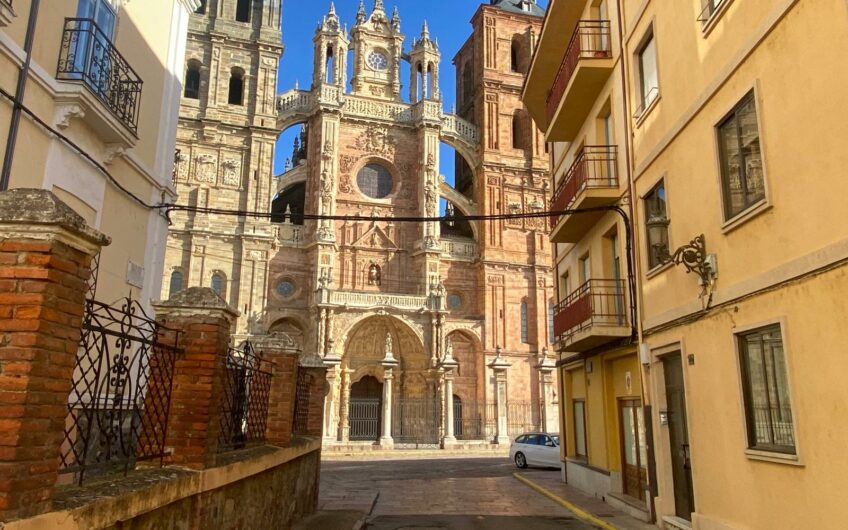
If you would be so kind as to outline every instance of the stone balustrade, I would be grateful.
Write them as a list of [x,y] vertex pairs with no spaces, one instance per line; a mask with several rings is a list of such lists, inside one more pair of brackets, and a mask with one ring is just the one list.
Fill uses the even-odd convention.
[[474,241],[454,240],[446,238],[442,238],[442,259],[473,260],[478,258],[478,250],[477,245]]
[[331,293],[329,303],[346,307],[368,309],[378,307],[384,307],[410,311],[426,310],[429,306],[429,297],[425,296],[394,294],[335,291]]

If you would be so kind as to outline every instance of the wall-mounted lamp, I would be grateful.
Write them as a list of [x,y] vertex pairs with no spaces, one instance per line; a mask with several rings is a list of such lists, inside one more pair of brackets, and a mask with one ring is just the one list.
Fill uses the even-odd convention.
[[662,263],[673,263],[676,265],[683,265],[688,273],[695,272],[699,277],[699,285],[705,288],[710,285],[717,276],[718,272],[717,267],[717,259],[715,254],[707,254],[705,247],[705,238],[702,233],[687,244],[680,247],[671,254],[667,254],[660,259]]

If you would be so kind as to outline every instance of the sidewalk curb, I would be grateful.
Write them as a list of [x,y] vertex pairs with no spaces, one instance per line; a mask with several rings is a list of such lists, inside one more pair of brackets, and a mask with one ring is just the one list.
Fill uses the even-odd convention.
[[582,520],[605,530],[619,530],[618,528],[600,519],[580,508],[574,504],[558,496],[552,492],[528,479],[519,473],[516,472],[512,475],[518,480],[538,492],[542,494],[574,513],[575,516]]

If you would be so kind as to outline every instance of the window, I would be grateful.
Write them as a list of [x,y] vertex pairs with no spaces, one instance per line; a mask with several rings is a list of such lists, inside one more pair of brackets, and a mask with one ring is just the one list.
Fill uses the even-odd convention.
[[359,171],[357,175],[357,184],[361,192],[365,195],[372,198],[379,199],[387,197],[391,192],[393,188],[393,179],[391,174],[388,169],[381,165],[377,164],[368,164]]
[[459,295],[455,294],[450,294],[447,298],[447,303],[448,309],[459,309],[462,304],[462,299]]
[[520,57],[521,47],[519,42],[514,38],[511,45],[511,60],[510,62],[511,72],[516,73],[521,73],[520,64]]
[[[108,0],[79,0],[77,12],[77,18],[83,18],[93,20],[99,30],[110,42],[113,38],[116,20],[116,13],[112,6]],[[85,50],[81,43],[77,45],[77,49],[81,50]],[[99,45],[94,45],[96,51]],[[96,34],[93,31],[89,34]]]
[[648,251],[648,265],[651,270],[667,261],[669,254],[668,228],[669,222],[666,205],[666,193],[663,180],[643,198],[645,210]]
[[749,448],[792,454],[796,453],[788,385],[786,375],[786,367],[780,325],[773,325],[743,334],[738,336],[742,372],[743,388]]
[[335,84],[335,68],[334,53],[332,45],[328,45],[326,55],[325,69],[326,71],[326,83],[331,84]]
[[276,289],[278,295],[284,298],[289,298],[294,294],[295,290],[295,286],[293,282],[289,280],[283,280],[278,283]]
[[244,73],[240,68],[232,68],[229,84],[229,88],[228,103],[232,105],[243,105]]
[[586,430],[585,421],[585,402],[581,400],[575,400],[573,403],[573,415],[575,443],[575,457],[586,460],[587,456]]
[[195,13],[198,14],[206,14],[207,0],[200,0],[200,4],[198,8],[196,9]]
[[568,296],[571,292],[571,285],[570,276],[567,271],[561,275],[560,280],[560,295],[563,299]]
[[196,61],[190,61],[187,68],[185,80],[184,93],[184,98],[195,99],[199,99],[200,81],[200,64]]
[[522,301],[520,308],[520,325],[521,339],[522,343],[529,343],[528,332],[528,305],[526,301]]
[[706,25],[721,6],[726,0],[702,0],[702,10],[697,20]]
[[184,278],[183,273],[175,270],[171,273],[169,288],[169,298],[179,292],[183,290],[183,286]]
[[519,110],[513,114],[512,125],[512,145],[513,149],[518,149],[523,150],[527,148],[526,134],[524,127],[525,120],[522,112]]
[[589,255],[584,255],[580,260],[580,280],[581,284],[585,284],[587,282],[591,279],[591,264]]
[[214,273],[211,279],[211,287],[220,297],[224,298],[224,279],[222,275],[218,273]]
[[250,18],[251,0],[238,0],[236,7],[236,21],[243,22],[249,22]]
[[758,127],[758,120],[753,91],[746,95],[730,114],[718,127],[725,219],[730,219],[765,199],[763,168]]
[[554,303],[552,300],[548,302],[548,328],[549,342],[553,342],[555,336],[554,323]]
[[637,53],[637,60],[639,68],[639,81],[638,86],[640,91],[639,96],[641,103],[637,112],[637,116],[645,111],[658,95],[658,77],[655,40],[652,33],[646,37],[645,41]]

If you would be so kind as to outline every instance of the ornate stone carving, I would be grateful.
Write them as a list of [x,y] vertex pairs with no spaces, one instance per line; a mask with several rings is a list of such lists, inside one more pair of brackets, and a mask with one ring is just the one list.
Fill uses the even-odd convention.
[[240,183],[240,177],[239,173],[240,163],[237,159],[225,159],[221,165],[222,169],[222,179],[224,184],[230,186],[238,186]]
[[215,182],[216,157],[208,154],[200,154],[195,159],[195,178],[198,182],[213,183]]
[[85,113],[80,105],[73,104],[58,106],[57,113],[58,116],[56,125],[61,129],[64,129],[70,126],[70,120],[73,118],[79,118],[81,119],[85,117]]
[[373,154],[378,154],[388,156],[394,155],[397,145],[397,141],[391,136],[386,128],[377,126],[373,126],[364,131],[356,141],[356,147],[361,150]]
[[116,158],[124,155],[126,151],[126,146],[119,144],[107,144],[105,148],[104,155],[104,164],[109,165],[113,163]]

